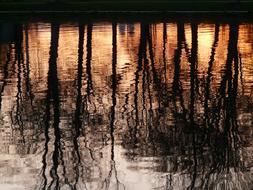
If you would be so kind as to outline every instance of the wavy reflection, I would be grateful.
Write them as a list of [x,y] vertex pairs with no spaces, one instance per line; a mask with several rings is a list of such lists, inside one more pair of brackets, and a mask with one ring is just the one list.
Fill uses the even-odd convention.
[[[23,182],[22,187],[33,189],[141,189],[252,189],[252,155],[251,157],[252,137],[252,80],[252,38],[253,28],[252,24],[231,23],[227,24],[187,23],[182,22],[172,23],[154,23],[144,22],[132,24],[126,23],[93,23],[85,24],[81,22],[77,24],[61,23],[55,21],[49,24],[34,23],[15,24],[7,29],[15,32],[8,32],[10,42],[0,42],[0,100],[1,146],[0,173],[4,177],[0,182],[0,186],[17,184]],[[34,182],[28,182],[23,171],[27,171],[29,178],[34,177]]]

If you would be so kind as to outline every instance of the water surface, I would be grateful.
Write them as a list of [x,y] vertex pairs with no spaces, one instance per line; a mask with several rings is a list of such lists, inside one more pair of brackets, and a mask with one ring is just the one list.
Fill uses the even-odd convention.
[[223,189],[253,189],[253,140],[252,131],[253,122],[253,23],[231,23],[195,22],[191,23],[177,22],[144,22],[122,23],[116,22],[68,23],[54,22],[0,23],[0,189],[11,190],[49,190],[53,189],[72,190],[78,189],[97,190],[130,190]]

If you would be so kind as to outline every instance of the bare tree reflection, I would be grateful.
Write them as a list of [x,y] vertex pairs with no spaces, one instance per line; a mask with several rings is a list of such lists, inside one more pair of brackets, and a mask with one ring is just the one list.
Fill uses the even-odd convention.
[[22,104],[23,100],[22,91],[22,75],[21,77],[22,71],[22,65],[24,64],[23,45],[23,26],[19,24],[16,25],[15,34],[15,64],[17,64],[17,87],[16,102],[16,106],[15,104],[16,109],[15,112],[12,112],[13,124],[13,126],[17,126],[17,128],[16,129],[14,128],[15,131],[17,129],[19,132],[20,130],[21,142],[24,146],[25,141],[24,134],[24,125],[22,116],[22,108],[23,110]]
[[59,35],[59,23],[51,23],[51,40],[49,64],[48,79],[48,87],[46,101],[46,111],[45,136],[45,146],[43,158],[43,171],[44,183],[42,189],[47,189],[47,179],[45,173],[46,167],[47,169],[47,164],[46,159],[48,151],[48,144],[50,139],[48,134],[49,132],[51,113],[51,101],[53,108],[53,116],[54,142],[54,148],[52,158],[53,164],[52,162],[52,167],[50,170],[50,176],[52,177],[52,181],[49,183],[48,188],[60,189],[59,182],[58,168],[59,164],[59,158],[61,154],[61,134],[59,126],[60,120],[60,105],[58,85],[57,68],[58,47]]
[[167,44],[167,24],[165,23],[163,23],[163,54],[164,70],[164,79],[166,82],[166,73],[167,67],[166,69],[167,65],[167,59],[166,55],[167,47],[166,48]]
[[84,37],[84,28],[83,24],[80,24],[79,27],[79,40],[78,53],[78,57],[77,84],[77,91],[76,106],[74,122],[75,131],[73,141],[75,153],[76,162],[75,169],[76,175],[75,179],[74,188],[72,189],[77,189],[77,186],[80,174],[79,168],[81,164],[81,157],[79,148],[79,144],[78,140],[81,134],[82,124],[81,116],[82,110],[81,111],[82,108],[80,102],[82,102],[82,83],[83,63],[83,57]]
[[[164,150],[159,154],[166,154],[174,146],[178,152],[175,154],[188,156],[188,162],[184,161],[181,164],[175,163],[171,171],[175,172],[183,168],[187,169],[191,177],[191,183],[188,189],[193,189],[197,186],[196,180],[200,177],[203,181],[201,187],[210,187],[211,183],[210,176],[223,170],[222,168],[229,168],[231,167],[240,168],[239,155],[240,138],[237,129],[238,125],[236,120],[236,97],[238,86],[238,53],[237,49],[238,33],[238,26],[230,26],[230,32],[226,67],[216,99],[211,99],[210,96],[212,69],[215,55],[215,50],[218,44],[219,28],[216,24],[214,37],[205,86],[205,97],[203,102],[200,93],[200,86],[203,81],[198,79],[198,28],[197,24],[191,24],[192,40],[191,51],[189,52],[188,46],[185,41],[184,25],[180,23],[177,26],[177,48],[174,55],[174,76],[172,86],[172,97],[167,95],[167,100],[173,104],[160,104],[159,99],[165,100],[160,97],[162,91],[167,93],[166,85],[162,84],[160,72],[156,70],[154,55],[152,49],[152,38],[150,37],[148,25],[141,24],[141,38],[139,48],[139,58],[135,81],[135,95],[134,102],[136,123],[144,117],[139,118],[139,109],[146,110],[146,103],[138,104],[138,92],[142,90],[142,99],[146,100],[145,91],[145,83],[150,85],[154,82],[155,90],[158,91],[157,96],[158,106],[159,110],[168,110],[165,106],[175,105],[173,110],[176,127],[172,130],[168,130],[168,133],[163,134],[161,130],[164,128],[160,125],[167,125],[158,121],[166,115],[154,114],[156,112],[149,112],[147,124],[153,121],[152,125],[157,127],[148,128],[150,136],[148,141],[152,144],[154,150]],[[185,48],[190,66],[190,95],[189,99],[184,96],[184,91],[180,79],[180,63],[183,48]],[[145,70],[149,64],[147,58],[143,65],[142,61],[147,55],[145,54],[148,41],[152,78],[149,82]],[[204,148],[207,146],[212,153],[211,164],[207,163]],[[203,106],[205,110],[203,120],[199,119],[201,115],[198,110],[197,106]],[[139,75],[141,70],[143,70],[143,76],[142,81],[142,89],[139,89]],[[138,128],[135,124],[135,131],[130,136],[141,134],[140,130],[144,128]],[[137,143],[141,141],[140,136],[135,138]],[[133,155],[142,155],[141,150],[140,151]],[[158,151],[154,151],[152,155],[157,155]],[[185,106],[185,102],[189,102],[189,106]],[[129,154],[133,149],[133,145],[129,150]],[[153,91],[152,95],[157,95]],[[231,65],[234,60],[234,66]],[[141,148],[142,144],[137,146]],[[161,164],[164,162],[161,158]],[[203,172],[207,174],[202,176]]]
[[92,60],[92,34],[93,28],[92,24],[88,24],[87,29],[87,43],[86,47],[87,49],[86,64],[87,80],[87,92],[88,98],[92,92],[93,88],[92,81],[91,62]]
[[122,189],[122,185],[124,189],[125,189],[124,185],[119,181],[118,176],[115,159],[114,149],[115,143],[115,133],[114,135],[115,128],[115,124],[116,108],[117,100],[116,96],[117,86],[118,81],[117,80],[117,32],[117,25],[118,24],[114,23],[112,25],[112,104],[110,114],[110,126],[111,148],[111,153],[110,170],[108,175],[105,179],[102,188],[108,190],[110,187],[113,175],[114,175],[116,182],[115,189],[120,190],[118,189]]
[[[95,185],[100,188],[107,189],[124,189],[126,184],[122,182],[120,159],[126,159],[137,166],[134,170],[142,169],[165,175],[165,183],[157,189],[172,189],[178,187],[176,183],[182,183],[178,186],[187,189],[210,189],[221,187],[228,188],[227,181],[235,180],[230,186],[240,190],[246,182],[241,179],[247,169],[242,151],[245,144],[240,132],[239,114],[240,93],[247,97],[247,84],[240,84],[239,80],[243,81],[242,69],[243,65],[243,56],[238,51],[239,35],[239,25],[235,23],[229,25],[229,31],[226,60],[222,69],[216,69],[219,59],[218,47],[222,45],[221,31],[222,25],[215,24],[213,39],[210,45],[210,53],[203,68],[201,64],[201,41],[199,36],[201,27],[199,23],[191,23],[189,29],[184,22],[178,22],[173,26],[165,22],[161,25],[144,22],[140,23],[140,33],[136,32],[130,36],[134,41],[137,34],[138,41],[133,43],[134,48],[122,47],[124,43],[130,43],[128,38],[123,38],[126,33],[117,36],[117,23],[112,24],[112,52],[112,65],[103,67],[113,69],[104,73],[98,72],[96,63],[97,55],[93,48],[98,39],[97,30],[91,22],[86,26],[80,22],[78,26],[78,45],[77,66],[68,70],[76,72],[69,80],[71,85],[65,88],[61,79],[65,77],[65,68],[58,64],[58,53],[61,49],[60,30],[60,24],[55,22],[51,24],[51,37],[48,64],[48,73],[42,82],[46,82],[47,88],[41,93],[36,86],[37,80],[33,81],[34,69],[29,36],[29,25],[19,25],[16,30],[18,34],[15,40],[15,57],[12,57],[13,51],[10,44],[7,54],[7,60],[4,64],[2,84],[0,91],[0,109],[2,110],[3,97],[6,92],[8,81],[11,76],[11,62],[15,63],[13,67],[14,79],[9,83],[13,86],[13,105],[11,109],[11,120],[13,136],[18,137],[19,152],[25,154],[25,145],[40,147],[39,143],[43,141],[42,150],[42,182],[39,186],[40,189],[93,189]],[[123,68],[122,57],[117,55],[123,51],[130,52],[130,58],[135,68],[127,66],[129,70]],[[25,132],[28,128],[32,130],[32,135]],[[27,143],[29,135],[33,136],[31,142]],[[123,151],[122,155],[117,156],[118,151]],[[170,34],[175,28],[177,34]],[[159,30],[163,32],[159,39]],[[126,81],[120,80],[126,76]],[[100,85],[100,80],[106,82]],[[110,82],[108,86],[108,77]]]

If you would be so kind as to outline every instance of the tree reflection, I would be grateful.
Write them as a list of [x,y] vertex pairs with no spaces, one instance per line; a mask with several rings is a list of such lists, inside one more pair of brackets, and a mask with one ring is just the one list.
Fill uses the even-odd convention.
[[15,63],[17,63],[17,85],[16,104],[16,112],[15,112],[13,117],[15,118],[14,121],[15,121],[14,125],[17,125],[21,135],[23,143],[24,143],[24,133],[23,135],[24,130],[24,126],[22,116],[22,108],[20,105],[23,100],[22,93],[22,78],[21,74],[22,70],[22,65],[24,64],[23,49],[22,45],[23,39],[23,29],[22,25],[17,25],[16,28],[15,51],[16,49],[15,56]]
[[48,150],[48,144],[50,139],[48,134],[49,132],[51,113],[51,101],[53,108],[53,116],[54,142],[54,148],[52,158],[52,167],[50,170],[50,176],[52,177],[52,181],[49,183],[48,188],[60,189],[59,182],[58,168],[59,164],[59,157],[62,156],[61,143],[61,134],[59,126],[60,120],[60,105],[58,85],[57,68],[58,47],[59,39],[59,23],[51,23],[51,40],[49,64],[48,79],[48,83],[47,81],[48,87],[46,101],[46,111],[45,136],[45,151],[43,157],[43,169],[44,183],[42,189],[46,189],[47,183],[47,179],[45,175],[45,171],[47,166],[46,161],[47,154]]
[[[198,24],[191,24],[192,40],[191,50],[188,56],[190,66],[190,94],[189,99],[184,96],[184,91],[180,77],[180,65],[182,53],[182,49],[186,47],[185,52],[189,52],[188,46],[185,41],[184,25],[180,23],[177,26],[177,48],[174,55],[174,76],[172,86],[172,94],[171,98],[167,95],[167,100],[172,103],[160,104],[161,96],[161,92],[168,92],[166,85],[162,84],[159,71],[157,71],[155,65],[152,41],[150,37],[148,25],[141,25],[141,37],[139,49],[139,58],[135,81],[135,118],[137,122],[144,118],[139,118],[139,110],[145,110],[147,105],[142,104],[142,108],[138,101],[138,92],[143,92],[142,97],[145,101],[145,83],[150,85],[154,83],[154,89],[158,93],[152,92],[157,97],[152,97],[153,99],[157,98],[158,106],[158,110],[170,110],[170,105],[174,105],[172,108],[174,114],[175,126],[174,130],[168,129],[168,134],[160,131],[167,124],[159,121],[167,115],[156,114],[155,109],[151,107],[152,112],[148,112],[148,120],[145,125],[149,126],[149,122],[153,122],[151,126],[146,129],[149,136],[148,143],[151,143],[154,151],[151,155],[155,156],[158,154],[167,154],[174,147],[174,154],[179,155],[185,155],[189,161],[184,160],[180,163],[170,160],[174,166],[170,172],[174,173],[183,168],[187,170],[191,177],[191,183],[188,187],[193,190],[196,186],[196,181],[199,176],[202,180],[201,187],[208,188],[215,183],[213,180],[218,180],[210,177],[218,174],[225,169],[228,173],[229,168],[240,168],[239,154],[240,140],[236,115],[236,100],[238,85],[238,52],[237,48],[238,34],[238,26],[230,25],[230,29],[227,60],[222,80],[215,99],[210,99],[211,79],[216,46],[217,46],[219,33],[219,25],[216,25],[214,37],[205,86],[205,99],[203,103],[200,94],[200,87],[202,83],[198,78]],[[134,155],[147,156],[143,154],[144,144],[140,143]],[[145,70],[150,64],[152,73],[152,78],[146,78]],[[143,82],[142,89],[139,89],[139,73],[143,69]],[[211,161],[207,162],[206,153],[204,147],[212,154]],[[137,128],[135,124],[135,131],[132,135],[141,134],[142,128]],[[146,52],[147,42],[149,46],[150,63],[148,62]],[[198,106],[203,106],[205,110],[204,115],[198,112]],[[141,142],[141,135],[139,138],[135,137],[136,142]],[[129,154],[134,149],[129,147]],[[189,102],[189,106],[185,106],[185,102]],[[142,66],[142,59],[146,60]],[[157,150],[164,151],[158,153]],[[161,164],[163,163],[161,158]]]
[[87,43],[86,47],[87,49],[86,64],[87,80],[87,92],[88,98],[92,92],[93,88],[92,81],[91,62],[92,58],[92,31],[93,27],[92,24],[88,24],[87,29]]
[[[61,49],[60,24],[54,21],[51,25],[51,36],[48,65],[48,72],[45,80],[37,83],[47,82],[45,93],[38,90],[32,77],[33,63],[32,59],[28,25],[17,25],[17,34],[14,45],[15,57],[12,56],[12,45],[9,45],[3,69],[2,84],[0,91],[0,111],[4,102],[3,96],[8,88],[8,80],[12,77],[16,78],[11,83],[14,89],[14,102],[11,108],[11,119],[12,131],[19,131],[13,135],[18,136],[17,141],[22,145],[18,152],[26,155],[25,148],[36,142],[36,147],[42,146],[42,183],[39,188],[44,190],[49,189],[92,189],[96,188],[111,189],[124,189],[126,185],[123,181],[120,171],[120,159],[126,159],[132,163],[145,162],[144,169],[151,171],[165,173],[167,182],[161,188],[168,189],[176,187],[178,181],[182,183],[180,187],[188,189],[207,189],[232,186],[230,187],[241,188],[247,183],[240,180],[247,168],[242,152],[246,141],[239,130],[242,124],[238,120],[239,116],[240,92],[246,97],[246,84],[240,84],[239,80],[243,81],[242,71],[243,57],[238,51],[239,35],[239,27],[237,23],[229,24],[229,32],[225,64],[220,63],[218,51],[222,41],[221,30],[222,25],[216,24],[213,29],[213,40],[210,44],[210,53],[207,57],[205,71],[200,67],[201,57],[199,23],[186,24],[182,22],[175,23],[176,35],[171,37],[172,26],[164,22],[160,28],[155,24],[144,22],[140,23],[140,33],[134,31],[130,37],[134,42],[134,49],[123,47],[124,40],[131,45],[129,38],[123,38],[126,32],[117,33],[118,24],[112,23],[112,50],[110,43],[109,56],[112,52],[112,62],[111,66],[96,64],[98,57],[94,44],[98,42],[97,29],[93,23],[86,25],[79,23],[78,27],[78,42],[76,54],[76,66],[66,71],[59,63]],[[133,63],[133,67],[128,65],[128,70],[123,68],[120,53],[130,51],[130,58]],[[124,148],[124,155],[116,155],[119,146]],[[162,36],[158,37],[158,30],[162,31]],[[226,184],[234,178],[234,184]],[[216,69],[218,62],[223,68]],[[69,80],[71,85],[64,86]],[[27,133],[28,129],[33,133]],[[43,140],[44,145],[39,144]]]
[[112,97],[111,95],[112,100],[112,104],[110,114],[110,128],[111,148],[111,154],[110,169],[108,175],[105,179],[102,188],[107,190],[110,189],[110,183],[111,185],[113,175],[114,175],[116,182],[115,189],[117,190],[121,189],[122,185],[124,189],[125,189],[123,184],[119,181],[118,176],[115,159],[114,147],[115,145],[115,120],[116,114],[117,96],[116,98],[117,85],[118,81],[117,80],[117,69],[116,71],[117,65],[117,24],[113,22],[112,27],[112,86],[111,84],[112,90]]
[[81,157],[79,148],[79,144],[78,140],[81,134],[82,127],[81,112],[82,114],[81,106],[80,102],[82,102],[82,83],[83,63],[83,57],[84,37],[84,28],[83,24],[80,24],[79,27],[79,39],[78,52],[78,56],[77,83],[77,88],[76,107],[74,121],[74,125],[75,129],[73,141],[75,153],[74,154],[77,161],[76,162],[75,169],[76,175],[75,180],[74,189],[77,189],[77,186],[80,174],[79,168],[81,164]]

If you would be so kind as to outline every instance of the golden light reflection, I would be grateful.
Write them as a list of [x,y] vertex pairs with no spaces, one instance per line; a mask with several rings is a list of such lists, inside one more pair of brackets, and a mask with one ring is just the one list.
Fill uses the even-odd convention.
[[[191,148],[192,138],[190,129],[185,127],[194,126],[200,141],[205,137],[202,126],[209,126],[211,137],[221,142],[220,136],[231,136],[230,131],[224,135],[219,125],[237,125],[247,131],[252,124],[252,116],[251,112],[253,88],[253,53],[252,24],[243,24],[238,27],[232,24],[186,23],[116,23],[116,36],[113,36],[113,24],[108,22],[99,22],[86,25],[76,24],[60,24],[59,29],[59,39],[56,52],[51,52],[56,58],[55,62],[49,54],[53,47],[51,24],[43,23],[33,23],[22,26],[23,32],[19,40],[5,44],[0,44],[0,89],[1,95],[0,122],[3,127],[0,132],[0,169],[1,175],[0,186],[14,188],[18,180],[18,188],[34,189],[46,182],[60,178],[59,183],[64,187],[78,185],[92,189],[103,189],[107,184],[110,188],[123,185],[128,189],[151,189],[168,186],[168,180],[174,183],[174,187],[179,189],[188,188],[195,162],[192,155],[195,150]],[[225,156],[249,163],[253,160],[245,157],[248,147],[235,151],[235,142],[231,143],[228,139]],[[195,158],[205,157],[211,163],[214,154],[218,153],[203,141],[203,149],[206,153]],[[202,160],[198,162],[203,173],[208,174],[209,165]],[[248,181],[235,180],[236,187],[253,180],[250,176]],[[216,180],[224,179],[215,173],[210,179],[215,184]],[[237,172],[228,164],[230,174],[234,179]],[[31,183],[27,182],[27,177],[36,179]],[[52,66],[56,66],[56,72],[52,73]],[[204,177],[196,174],[198,181]],[[217,128],[210,129],[211,125],[217,125]],[[247,133],[245,139],[252,140]],[[220,110],[219,115],[212,111]],[[56,155],[62,158],[52,159]],[[10,172],[10,168],[19,168]],[[234,160],[227,162],[232,165]],[[215,145],[216,141],[210,141]]]

